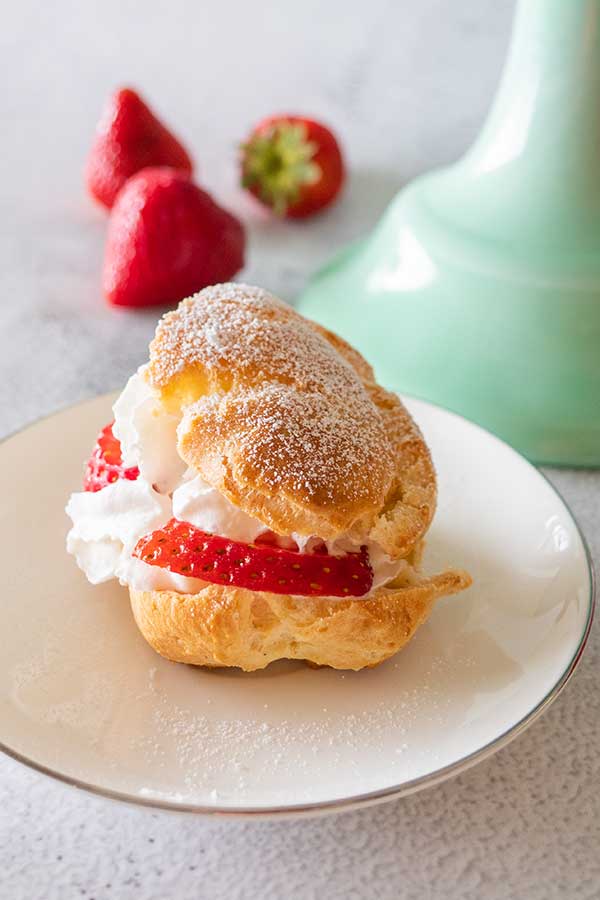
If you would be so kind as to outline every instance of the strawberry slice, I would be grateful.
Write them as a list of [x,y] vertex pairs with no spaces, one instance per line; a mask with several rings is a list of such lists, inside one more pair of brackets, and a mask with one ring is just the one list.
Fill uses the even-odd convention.
[[188,523],[171,519],[165,526],[141,538],[134,550],[134,555],[151,565],[156,565],[176,573],[217,584],[225,584],[258,591],[306,596],[333,596],[338,597],[361,596],[367,593],[372,586],[373,576],[366,547],[359,552],[348,553],[343,556],[332,556],[322,552],[305,554],[266,545],[248,544],[201,531]]
[[103,428],[98,437],[90,458],[86,465],[83,485],[85,491],[96,492],[121,478],[132,480],[138,479],[139,474],[138,466],[123,468],[122,461],[121,446],[119,441],[114,435],[112,429],[112,422]]

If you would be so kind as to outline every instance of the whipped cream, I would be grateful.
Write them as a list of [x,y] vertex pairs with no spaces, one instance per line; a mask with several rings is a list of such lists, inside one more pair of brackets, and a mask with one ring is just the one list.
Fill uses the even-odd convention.
[[187,468],[177,451],[177,435],[178,417],[165,411],[156,394],[143,376],[146,366],[142,366],[129,380],[125,388],[113,406],[114,419],[113,432],[120,442],[124,466],[138,466],[142,478],[162,494],[170,493],[179,485]]
[[[177,428],[180,420],[163,409],[157,396],[144,377],[146,366],[142,366],[130,379],[113,408],[115,419],[112,431],[121,443],[123,461],[126,466],[138,466],[141,474],[137,480],[119,480],[96,492],[73,493],[65,510],[74,523],[67,537],[67,548],[91,582],[95,584],[114,578],[136,590],[172,590],[182,593],[197,593],[206,583],[198,579],[186,577],[147,563],[131,555],[140,537],[163,526],[173,517],[190,523],[202,530],[249,544],[269,527],[237,507],[188,467],[177,451]],[[403,562],[390,559],[376,543],[366,541],[374,576],[373,589],[389,581],[402,568]],[[360,549],[361,542],[342,537],[326,543],[329,553],[335,555]],[[292,534],[301,551],[309,550],[311,542],[321,540],[313,536]]]
[[175,574],[156,566],[151,566],[132,555],[138,540],[144,535],[165,525],[172,516],[170,497],[157,493],[142,477],[134,481],[121,479],[96,492],[73,493],[65,510],[74,523],[67,537],[67,550],[74,555],[91,583],[97,584],[115,577],[121,584],[130,586],[137,590],[161,590],[170,589],[189,592],[200,590],[204,582]]
[[224,535],[233,540],[251,543],[262,533],[269,529],[264,524],[232,504],[226,497],[206,483],[199,475],[185,482],[174,491],[172,501],[173,516],[181,521],[185,521],[206,532]]

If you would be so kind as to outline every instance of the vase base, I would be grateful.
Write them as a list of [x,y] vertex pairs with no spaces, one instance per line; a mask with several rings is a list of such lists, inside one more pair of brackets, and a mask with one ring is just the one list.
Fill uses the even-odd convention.
[[581,251],[581,244],[557,248],[492,239],[454,225],[434,208],[436,180],[448,177],[446,173],[436,173],[416,181],[399,194],[367,242],[350,247],[314,277],[299,301],[299,311],[347,337],[375,366],[379,379],[388,387],[421,397],[466,416],[506,440],[534,462],[568,466],[600,466],[600,236]]

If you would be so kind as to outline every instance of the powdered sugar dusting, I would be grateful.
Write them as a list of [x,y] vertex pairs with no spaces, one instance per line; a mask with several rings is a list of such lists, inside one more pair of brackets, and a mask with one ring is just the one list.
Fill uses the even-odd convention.
[[230,283],[212,286],[183,301],[176,310],[165,315],[158,325],[155,339],[151,346],[150,377],[153,384],[161,388],[174,377],[189,367],[198,366],[218,374],[231,373],[233,379],[258,383],[266,379],[294,386],[302,390],[343,390],[359,381],[354,370],[309,322],[280,300],[261,288],[240,284]]
[[[432,685],[424,684],[417,689],[398,689],[396,700],[377,700],[368,707],[345,712],[319,705],[310,716],[296,715],[292,709],[289,717],[260,717],[234,718],[189,710],[158,693],[152,724],[154,737],[137,743],[135,749],[147,757],[158,770],[163,766],[169,776],[175,766],[189,799],[197,792],[208,796],[211,802],[226,801],[234,797],[240,802],[268,787],[272,800],[276,799],[272,783],[295,784],[302,793],[315,778],[322,779],[333,769],[343,768],[347,778],[363,782],[365,777],[364,761],[385,744],[391,750],[386,759],[388,769],[398,768],[398,780],[402,779],[403,757],[409,749],[411,736],[425,704],[432,718],[438,717],[442,726],[448,714],[446,701]],[[430,762],[435,753],[433,746],[426,754]]]
[[[274,488],[282,479],[282,471],[293,490],[307,499],[319,498],[331,501],[355,500],[369,495],[373,469],[377,466],[381,443],[385,438],[382,427],[376,417],[363,415],[360,403],[344,401],[347,408],[343,411],[333,403],[325,405],[318,394],[285,391],[277,388],[268,388],[257,397],[262,408],[257,422],[256,435],[245,448],[246,460],[261,470],[265,482]],[[241,403],[241,413],[251,405],[247,399]]]
[[165,387],[180,374],[201,373],[203,386],[197,404],[189,403],[180,431],[180,437],[188,430],[203,429],[214,437],[237,446],[253,479],[260,477],[264,486],[285,488],[306,501],[318,501],[325,504],[382,503],[391,478],[393,467],[392,452],[381,413],[372,401],[361,378],[348,360],[321,334],[317,327],[263,289],[237,284],[225,284],[208,288],[181,303],[177,310],[166,315],[159,324],[151,350],[149,376],[154,386]]
[[196,417],[208,440],[225,441],[234,433],[236,463],[254,483],[288,490],[306,502],[342,505],[376,497],[389,456],[383,424],[373,408],[366,410],[354,392],[324,398],[318,392],[293,390],[285,386],[275,384],[228,395],[225,399],[217,396],[200,401],[190,408],[181,429],[191,428]]

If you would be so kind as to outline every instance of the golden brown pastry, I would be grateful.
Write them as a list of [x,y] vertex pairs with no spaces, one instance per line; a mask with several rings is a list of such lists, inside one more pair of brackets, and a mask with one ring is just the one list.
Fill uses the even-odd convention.
[[392,656],[408,642],[418,627],[425,622],[435,601],[441,596],[453,594],[469,586],[470,580],[465,572],[450,571],[428,578],[421,577],[408,565],[400,576],[363,599],[296,597],[211,585],[196,594],[181,594],[170,591],[130,591],[131,605],[137,625],[149,644],[161,655],[174,661],[207,666],[235,666],[251,671],[263,668],[275,660],[284,658],[306,660],[316,665],[356,670],[377,665]]
[[[120,510],[135,493],[136,526],[120,537],[112,573],[129,586],[133,613],[143,635],[158,652],[172,660],[208,666],[237,666],[252,672],[279,658],[304,659],[314,664],[353,669],[376,665],[398,651],[426,619],[437,597],[458,592],[471,584],[468,574],[456,570],[429,577],[419,574],[420,546],[435,511],[436,481],[430,454],[418,429],[397,396],[377,385],[370,365],[344,341],[262,290],[233,283],[205,289],[162,318],[150,348],[150,361],[134,378],[115,407],[115,432],[123,446],[124,464],[140,466],[138,480],[120,478],[96,493],[98,507]],[[331,596],[318,582],[293,581],[317,557],[327,573],[361,552],[372,576],[365,594]],[[249,559],[266,560],[265,547],[271,547],[273,566],[287,564],[291,581],[261,573],[261,591],[249,588]],[[207,540],[180,544],[170,551],[169,519],[173,516]],[[93,549],[79,537],[85,530],[70,510],[75,523],[71,549],[84,569]],[[272,588],[290,583],[303,590],[278,593]],[[141,551],[145,537],[150,532],[153,552]]]
[[408,552],[429,526],[435,508],[436,486],[430,455],[420,433],[397,396],[378,386],[368,363],[343,340],[305,318],[263,290],[236,285],[224,285],[202,291],[162,318],[151,346],[147,381],[157,390],[165,407],[183,417],[178,450],[185,461],[237,506],[262,521],[279,534],[315,534],[327,540],[352,531],[364,536],[372,533],[389,555],[400,556]]

